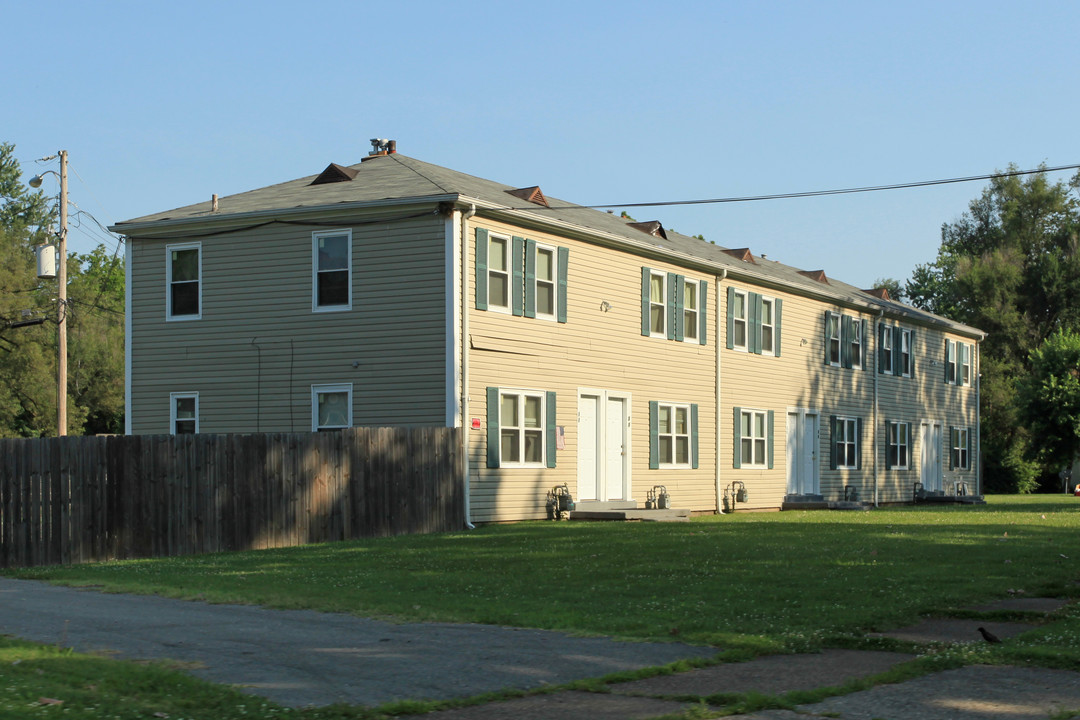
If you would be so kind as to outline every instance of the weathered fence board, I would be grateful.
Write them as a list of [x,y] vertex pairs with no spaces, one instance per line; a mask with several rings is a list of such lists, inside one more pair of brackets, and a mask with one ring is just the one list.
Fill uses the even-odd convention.
[[0,439],[0,568],[281,547],[356,538],[455,530],[462,528],[464,515],[460,454],[461,430],[450,428],[353,428],[335,432],[229,435],[71,437],[40,439]]

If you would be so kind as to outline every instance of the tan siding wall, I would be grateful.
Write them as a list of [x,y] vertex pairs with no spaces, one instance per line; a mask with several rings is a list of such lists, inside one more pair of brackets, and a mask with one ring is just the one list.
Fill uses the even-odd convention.
[[[546,491],[565,482],[577,499],[578,391],[583,387],[631,394],[632,497],[643,507],[647,490],[658,484],[666,485],[675,507],[703,510],[715,509],[714,458],[715,433],[714,338],[710,329],[707,346],[641,336],[641,267],[646,266],[709,282],[709,318],[714,314],[715,283],[712,277],[590,244],[518,230],[485,219],[481,225],[495,232],[521,236],[569,248],[567,320],[565,324],[475,309],[475,223],[470,223],[467,236],[469,245],[470,381],[470,417],[481,420],[481,429],[469,432],[472,511],[475,521],[544,517]],[[566,449],[559,452],[556,469],[487,469],[486,464],[486,391],[490,386],[557,392],[557,424],[565,427]],[[651,400],[699,404],[700,468],[696,469],[649,470],[649,404]],[[610,302],[611,311],[601,311],[601,302]]]
[[137,434],[169,432],[169,392],[198,391],[201,432],[301,431],[311,429],[311,384],[353,382],[353,418],[356,425],[442,425],[445,421],[445,262],[444,219],[434,214],[430,218],[352,226],[353,302],[350,312],[311,312],[312,231],[332,229],[278,224],[202,239],[202,320],[165,322],[166,245],[183,241],[133,239],[132,326],[132,431]]

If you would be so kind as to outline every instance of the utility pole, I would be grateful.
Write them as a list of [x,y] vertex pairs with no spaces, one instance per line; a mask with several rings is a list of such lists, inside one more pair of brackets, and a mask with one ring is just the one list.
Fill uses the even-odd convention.
[[67,256],[66,245],[68,226],[68,153],[65,149],[58,152],[60,163],[60,231],[58,241],[58,307],[58,400],[57,404],[58,418],[58,436],[67,436],[67,430],[67,277]]

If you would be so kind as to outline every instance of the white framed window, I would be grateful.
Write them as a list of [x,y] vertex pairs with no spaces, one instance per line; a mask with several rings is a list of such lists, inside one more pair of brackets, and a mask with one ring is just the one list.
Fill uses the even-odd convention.
[[900,334],[901,345],[900,350],[900,365],[898,369],[898,374],[907,377],[912,377],[912,334],[910,330],[906,329],[901,329]]
[[683,278],[683,340],[697,342],[699,335],[699,285],[697,280]]
[[833,469],[859,469],[859,428],[860,424],[858,418],[840,417],[835,417],[832,422],[833,440]]
[[352,231],[348,229],[343,230],[321,231],[312,233],[313,260],[312,265],[312,311],[337,311],[351,309],[352,293],[351,245],[352,239]]
[[890,421],[886,423],[886,439],[887,443],[886,452],[886,469],[908,469],[910,460],[910,445],[911,427],[909,423]]
[[854,369],[862,369],[863,363],[863,341],[862,332],[863,324],[860,318],[855,318],[851,323],[850,327],[851,331],[851,338],[850,342],[851,350],[851,364]]
[[765,355],[775,355],[775,301],[771,298],[761,297],[760,321],[761,327],[761,353]]
[[958,363],[957,354],[960,343],[958,343],[946,340],[945,377],[946,384],[956,384],[958,376]]
[[746,351],[748,334],[747,323],[747,317],[748,299],[746,293],[735,289],[731,297],[732,301],[731,315],[732,321],[732,344],[734,349]]
[[499,389],[499,467],[543,467],[546,462],[545,454],[546,446],[546,393],[536,391]]
[[659,272],[651,272],[649,280],[650,324],[650,335],[654,337],[667,337],[667,277],[665,273]]
[[197,434],[199,430],[199,392],[176,392],[170,394],[170,434],[176,435],[185,434]]
[[201,242],[166,245],[166,263],[167,283],[166,320],[197,320],[201,318]]
[[744,468],[751,467],[759,467],[763,468],[767,466],[767,413],[763,411],[742,409],[740,413],[740,452],[739,465]]
[[657,403],[657,443],[659,468],[687,468],[692,466],[691,448],[692,428],[691,406],[687,404],[673,404]]
[[826,319],[827,324],[826,335],[828,344],[827,355],[829,365],[838,367],[841,366],[842,352],[841,333],[842,325],[842,316],[831,312],[826,312]]
[[312,419],[312,432],[352,427],[352,383],[311,385]]
[[547,246],[537,245],[536,250],[535,279],[535,311],[536,317],[552,320],[556,320],[558,299],[557,288],[558,266],[558,256],[556,248]]
[[960,384],[964,386],[969,386],[972,382],[972,357],[974,353],[974,345],[965,343],[956,343],[960,354]]
[[955,427],[951,429],[951,468],[957,470],[967,470],[971,468],[970,459],[970,429],[966,427]]
[[490,235],[488,241],[488,309],[510,312],[511,294],[511,242],[509,237]]
[[882,353],[881,358],[881,372],[888,374],[893,374],[893,335],[892,328],[887,326],[883,326],[883,331],[881,338],[881,347],[878,351]]

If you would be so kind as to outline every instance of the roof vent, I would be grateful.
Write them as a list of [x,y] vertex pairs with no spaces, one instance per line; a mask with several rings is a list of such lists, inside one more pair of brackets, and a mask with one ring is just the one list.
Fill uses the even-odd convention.
[[862,292],[886,301],[893,301],[886,287],[881,287],[880,288],[866,289]]
[[332,183],[350,181],[354,179],[358,173],[359,170],[330,163],[327,168],[310,183],[311,186]]
[[823,284],[830,284],[825,274],[824,270],[806,271],[801,271],[800,269],[799,274]]
[[628,223],[628,226],[650,235],[662,238],[666,240],[668,239],[661,222],[657,221],[649,221],[645,222],[638,222]]
[[539,186],[534,186],[530,187],[522,188],[504,191],[511,195],[535,204],[541,205],[545,207],[550,207],[546,199]]
[[739,249],[725,249],[722,251],[739,260],[756,264],[756,262],[749,248],[741,248]]
[[396,153],[396,141],[388,139],[377,138],[373,138],[369,141],[372,144],[373,150],[369,152],[369,156],[385,155]]

